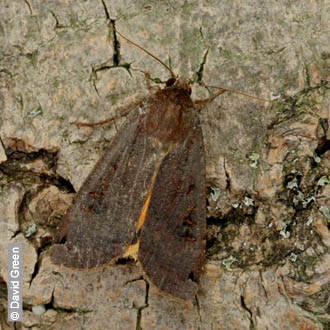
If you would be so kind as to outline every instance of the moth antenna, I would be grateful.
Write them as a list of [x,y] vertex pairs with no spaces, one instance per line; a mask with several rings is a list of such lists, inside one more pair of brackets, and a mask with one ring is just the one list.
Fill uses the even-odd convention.
[[[254,96],[248,94],[241,91],[225,88],[220,87],[216,86],[206,85],[204,86],[210,88],[215,88],[219,89],[223,91],[223,92],[219,94],[221,94],[224,92],[228,92],[241,95],[254,99],[264,102],[271,102],[284,103],[278,100],[274,100],[261,98]],[[212,96],[211,95],[210,100],[214,99],[214,96]],[[217,92],[215,95],[218,96]]]
[[161,60],[144,48],[136,43],[130,40],[123,35],[116,29],[115,28],[116,33],[121,37],[127,41],[129,43],[133,45],[141,50],[147,54],[152,57],[166,68],[170,73],[172,77],[176,79],[177,77],[169,67]]

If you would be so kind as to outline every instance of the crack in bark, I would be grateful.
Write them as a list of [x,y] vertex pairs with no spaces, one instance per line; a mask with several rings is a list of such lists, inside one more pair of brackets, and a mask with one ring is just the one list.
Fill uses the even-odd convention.
[[112,19],[110,15],[110,13],[104,1],[105,0],[101,0],[104,10],[106,18],[107,22],[108,20],[108,25],[110,29],[110,31],[108,32],[112,33],[113,43],[113,61],[115,67],[119,66],[120,62],[120,44],[117,37],[116,33],[115,24],[115,19]]
[[245,303],[244,296],[242,295],[241,294],[240,299],[241,307],[246,311],[249,313],[249,317],[248,317],[250,321],[251,325],[250,323],[250,329],[254,329],[253,314],[251,310],[249,309]]
[[226,161],[224,157],[224,162],[223,164],[226,177],[226,191],[227,189],[230,193],[231,183],[231,182],[229,174],[226,169]]
[[27,6],[29,10],[31,16],[33,14],[32,9],[30,3],[26,0],[24,0],[24,1]]
[[196,81],[199,83],[201,83],[203,78],[204,66],[206,63],[207,58],[209,51],[209,49],[207,49],[203,57],[203,59],[199,67],[199,69],[196,73]]
[[138,308],[137,311],[137,317],[136,326],[136,330],[143,330],[143,328],[141,326],[142,315],[142,311],[146,308],[149,307],[149,301],[148,303],[149,295],[149,290],[150,286],[148,282],[142,277],[141,278],[145,283],[146,284],[145,297],[144,305]]
[[39,272],[41,265],[41,261],[40,256],[37,250],[38,256],[38,257],[36,262],[34,266],[34,270],[31,276],[31,278],[29,282],[29,288],[31,287],[32,283],[32,282],[37,276]]
[[202,317],[200,311],[201,313],[199,300],[197,295],[196,294],[195,298],[197,313],[199,317],[200,322],[202,325]]

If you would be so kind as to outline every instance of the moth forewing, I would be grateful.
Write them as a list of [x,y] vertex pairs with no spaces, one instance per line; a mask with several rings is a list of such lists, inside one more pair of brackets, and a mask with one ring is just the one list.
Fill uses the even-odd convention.
[[197,110],[224,92],[220,90],[215,96],[194,103],[190,97],[191,89],[186,79],[178,79],[166,65],[172,76],[164,88],[154,93],[132,110],[103,156],[98,162],[82,186],[75,199],[61,223],[55,245],[51,249],[52,260],[57,264],[79,269],[88,269],[101,266],[124,256],[136,258],[142,265],[147,278],[161,290],[174,296],[186,300],[192,298],[198,290],[198,283],[204,259],[206,215],[205,203],[206,199],[204,150],[203,137]]

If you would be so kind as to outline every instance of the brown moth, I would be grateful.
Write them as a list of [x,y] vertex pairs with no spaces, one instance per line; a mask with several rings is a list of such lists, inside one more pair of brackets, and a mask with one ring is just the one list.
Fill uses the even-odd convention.
[[[140,262],[148,279],[161,290],[176,297],[186,300],[190,299],[196,294],[204,260],[206,219],[206,201],[205,168],[203,136],[197,110],[226,90],[222,89],[213,96],[205,100],[193,101],[190,96],[191,88],[186,80],[177,78],[165,64],[156,58],[160,62],[171,72],[172,78],[167,81],[166,87],[156,92],[129,113],[125,122],[102,157],[84,182],[74,201],[62,221],[55,242],[51,249],[52,260],[57,264],[79,269],[89,269],[116,261],[123,257],[132,257]],[[124,37],[117,31],[119,35],[155,58],[152,54]]]

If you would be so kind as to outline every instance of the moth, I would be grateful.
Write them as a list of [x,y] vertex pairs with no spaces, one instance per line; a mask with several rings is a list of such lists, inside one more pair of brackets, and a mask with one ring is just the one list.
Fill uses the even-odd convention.
[[89,269],[116,262],[119,258],[128,257],[133,258],[141,263],[146,277],[159,289],[173,296],[186,300],[190,299],[197,293],[199,280],[204,260],[206,221],[206,202],[205,165],[203,136],[198,114],[199,109],[226,90],[222,89],[206,100],[192,101],[191,96],[191,89],[187,80],[176,77],[168,66],[140,46],[129,40],[117,31],[120,36],[155,58],[169,70],[171,77],[164,88],[157,91],[129,112],[124,123],[103,155],[85,181],[61,223],[50,253],[55,264],[77,269]]

